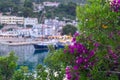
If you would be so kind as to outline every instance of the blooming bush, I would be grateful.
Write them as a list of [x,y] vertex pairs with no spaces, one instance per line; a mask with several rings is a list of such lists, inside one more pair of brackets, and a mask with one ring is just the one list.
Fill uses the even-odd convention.
[[78,6],[77,9],[77,16],[79,20],[79,27],[78,27],[80,34],[76,32],[73,38],[73,44],[68,46],[64,51],[64,54],[68,54],[67,59],[66,57],[65,62],[67,62],[66,71],[66,76],[68,80],[118,80],[119,78],[117,74],[119,73],[120,69],[120,27],[119,10],[120,0],[113,0],[110,2],[106,0],[89,0],[88,4],[86,4],[83,6]]
[[[107,76],[108,77],[109,78],[108,79],[114,76],[114,75],[111,75],[111,73],[113,71],[117,71],[114,69],[117,69],[119,64],[120,64],[119,61],[120,56],[119,52],[117,55],[112,49],[110,46],[104,47],[106,51],[106,53],[102,54],[101,52],[101,54],[99,53],[103,50],[99,51],[100,47],[101,47],[105,46],[103,45],[98,42],[94,42],[94,40],[92,40],[88,37],[87,36],[86,40],[91,41],[90,44],[90,46],[93,48],[88,48],[83,44],[85,43],[81,43],[77,41],[77,38],[83,35],[78,35],[78,33],[74,34],[78,36],[74,36],[72,41],[73,43],[74,44],[70,45],[65,49],[64,50],[64,54],[69,54],[70,58],[69,60],[68,58],[68,62],[69,66],[66,67],[66,76],[68,80],[79,80],[94,79],[99,78],[97,77],[94,78],[92,75],[96,75],[97,72],[98,75],[97,76],[103,74],[104,78],[102,77],[103,79],[107,80]],[[94,71],[94,69],[98,69],[97,70],[96,73],[94,73],[93,74],[92,70]],[[102,74],[98,74],[99,71]],[[108,76],[108,74],[112,76]],[[114,77],[115,80],[116,80],[115,78],[117,77]],[[84,79],[81,79],[82,78]]]
[[79,80],[80,76],[80,70],[81,72],[85,70],[86,70],[87,74],[86,72],[86,75],[89,75],[89,72],[87,70],[91,69],[94,65],[97,60],[96,60],[95,56],[95,52],[99,45],[100,44],[96,43],[94,45],[95,48],[91,50],[87,49],[87,47],[86,47],[82,44],[76,41],[76,37],[79,36],[79,33],[75,33],[74,37],[73,38],[73,42],[72,40],[73,44],[74,45],[69,45],[68,48],[67,47],[64,51],[65,54],[69,54],[72,55],[70,62],[70,65],[72,66],[67,66],[66,69],[66,76],[68,80]]

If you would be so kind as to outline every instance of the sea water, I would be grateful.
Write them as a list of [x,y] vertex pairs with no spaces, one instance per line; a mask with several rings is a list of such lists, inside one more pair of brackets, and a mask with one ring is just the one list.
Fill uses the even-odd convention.
[[43,63],[45,56],[46,58],[46,56],[48,52],[48,51],[39,50],[35,50],[34,46],[32,45],[16,45],[12,46],[14,45],[10,46],[12,45],[0,44],[0,56],[4,56],[9,55],[10,51],[14,51],[16,56],[18,57],[18,62],[17,60],[18,65],[18,69],[20,66],[29,66],[27,67],[31,70],[36,68],[35,67],[39,64],[40,64],[44,65],[44,61]]

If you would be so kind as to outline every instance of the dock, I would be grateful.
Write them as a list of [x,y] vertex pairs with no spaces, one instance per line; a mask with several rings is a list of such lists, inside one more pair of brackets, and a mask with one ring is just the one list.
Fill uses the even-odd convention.
[[[32,45],[32,44],[38,44],[38,43],[42,43],[43,42],[43,39],[42,38],[22,38],[22,37],[10,37],[10,36],[0,36],[0,44],[10,45],[10,46],[17,46],[17,45]],[[44,39],[44,41],[52,41],[52,40],[57,40],[64,43],[66,43],[64,41],[68,41],[69,42],[71,41],[71,38],[66,39],[66,38],[61,38],[61,39],[55,37],[53,38],[51,37],[47,39]],[[65,39],[65,40],[64,39]]]
[[5,37],[0,37],[0,44],[3,44],[12,46],[23,45],[27,45],[41,43],[43,41],[40,40],[33,40],[30,38],[5,38],[7,37],[3,38]]
[[11,42],[13,43],[5,42],[0,42],[0,44],[3,44],[11,46],[24,45],[28,45],[41,43],[41,41],[33,41],[29,42]]

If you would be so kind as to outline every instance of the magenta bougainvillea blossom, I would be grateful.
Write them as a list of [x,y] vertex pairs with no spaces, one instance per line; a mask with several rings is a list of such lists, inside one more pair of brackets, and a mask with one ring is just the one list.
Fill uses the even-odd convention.
[[73,37],[72,42],[75,43],[76,43],[76,37],[80,35],[80,33],[78,32],[76,32]]
[[[79,40],[78,40],[80,36],[83,36],[77,32],[73,37],[72,43],[74,44],[70,45],[67,45],[69,46],[65,49],[64,50],[64,54],[68,54],[73,56],[70,58],[72,59],[68,60],[68,62],[70,65],[66,67],[66,76],[67,80],[80,80],[82,73],[80,72],[87,71],[89,72],[86,72],[85,76],[91,78],[92,76],[92,74],[88,71],[93,68],[94,68],[94,67],[97,63],[99,60],[97,53],[99,53],[99,50],[102,50],[99,48],[104,47],[105,51],[107,51],[103,54],[103,56],[104,54],[103,59],[108,61],[109,64],[107,64],[111,67],[109,68],[110,70],[115,68],[113,67],[117,65],[119,64],[119,57],[115,50],[111,47],[113,46],[108,45],[104,46],[105,45],[100,43],[102,42],[98,42],[94,40],[91,39],[93,38],[86,38],[86,40],[90,40],[91,41],[90,44],[92,48],[90,48],[86,45],[83,43],[79,42]],[[108,38],[112,40],[113,38],[114,40],[115,32],[109,32],[108,37]],[[120,31],[117,31],[117,35],[120,35]],[[110,66],[110,65],[114,65],[114,66]],[[101,54],[103,53],[102,51]]]
[[74,37],[73,38],[73,44],[68,46],[68,48],[64,50],[65,55],[66,54],[69,54],[74,56],[74,60],[70,60],[72,61],[72,64],[70,65],[74,65],[70,67],[66,67],[66,76],[68,80],[79,80],[80,76],[80,73],[77,71],[82,70],[86,70],[94,66],[94,65],[96,61],[94,57],[95,55],[96,48],[98,48],[99,44],[98,42],[94,43],[93,46],[96,47],[92,50],[86,49],[88,48],[81,43],[77,42],[76,41],[77,36],[81,35],[79,33],[75,33]]
[[69,68],[67,65],[66,70],[66,78],[69,80],[72,78],[70,66]]
[[116,12],[118,12],[120,9],[120,0],[113,0],[110,2],[111,8],[112,10]]

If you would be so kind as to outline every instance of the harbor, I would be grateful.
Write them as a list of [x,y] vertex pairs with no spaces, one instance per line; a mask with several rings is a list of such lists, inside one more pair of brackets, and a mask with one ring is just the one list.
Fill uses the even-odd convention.
[[28,45],[35,44],[42,43],[42,41],[30,41],[26,42],[26,41],[21,42],[13,41],[15,42],[9,41],[2,41],[4,42],[0,42],[0,44],[4,44],[13,46],[24,45]]
[[30,45],[16,45],[18,46],[14,45],[16,46],[12,45],[13,46],[5,44],[0,44],[0,56],[7,56],[9,53],[10,52],[12,51],[16,53],[15,54],[18,58],[18,62],[17,60],[18,66],[20,65],[24,66],[28,66],[30,70],[31,68],[31,70],[33,69],[37,66],[35,65],[42,64],[43,64],[43,61],[48,52],[48,51],[37,50],[37,52],[34,47],[35,46],[28,44]]
[[0,44],[13,45],[26,45],[35,44],[42,43],[47,41],[51,42],[51,40],[54,44],[54,41],[59,41],[65,43],[68,41],[69,43],[71,41],[72,37],[70,36],[54,36],[40,37],[33,38],[31,37],[23,37],[12,34],[8,34],[4,35],[5,34],[0,34]]
[[[48,49],[48,45],[54,45],[56,49],[63,48],[65,47],[61,44],[64,43],[71,42],[72,37],[68,36],[55,36],[39,37],[33,37],[35,38],[31,37],[20,36],[13,34],[7,34],[1,33],[0,36],[0,55],[3,56],[7,56],[11,51],[15,52],[15,55],[18,56],[18,64],[20,65],[24,65],[28,66],[32,69],[34,69],[34,67],[38,64],[43,64],[43,61],[49,50]],[[58,46],[58,42],[60,43]]]
[[[69,41],[72,39],[68,37],[64,37],[60,36],[60,37],[51,36],[50,35],[48,39],[36,38],[33,39],[33,38],[18,37],[4,36],[5,37],[1,36],[0,38],[0,55],[3,56],[7,56],[11,51],[15,52],[15,55],[18,56],[18,65],[23,65],[27,66],[31,69],[34,69],[36,65],[41,64],[45,65],[44,64],[43,61],[47,54],[49,50],[48,51],[48,45],[52,44],[52,45],[58,42],[66,43],[65,42],[65,41]],[[35,45],[39,46],[36,49]],[[59,47],[59,48],[63,48],[63,46],[60,46]],[[43,46],[47,47],[46,49],[42,49],[45,47]],[[58,47],[56,48],[57,50],[58,48]],[[59,44],[61,45],[61,43]],[[70,39],[67,39],[68,38]]]

